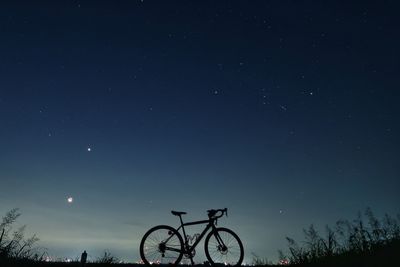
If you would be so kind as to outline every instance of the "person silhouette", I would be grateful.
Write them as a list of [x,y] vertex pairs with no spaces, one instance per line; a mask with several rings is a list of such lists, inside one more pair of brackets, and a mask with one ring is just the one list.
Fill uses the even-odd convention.
[[85,249],[81,256],[81,266],[84,267],[86,263],[87,257],[87,253]]

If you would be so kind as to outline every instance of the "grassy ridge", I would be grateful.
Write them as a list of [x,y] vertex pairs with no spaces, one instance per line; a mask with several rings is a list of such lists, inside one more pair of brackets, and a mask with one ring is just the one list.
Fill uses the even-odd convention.
[[[288,246],[286,254],[280,250],[280,263],[289,262],[289,266],[307,266],[312,267],[323,266],[354,267],[397,266],[400,249],[400,214],[396,218],[386,215],[379,221],[375,216],[368,207],[363,214],[359,213],[356,219],[351,221],[345,220],[337,221],[334,227],[326,226],[325,232],[322,236],[313,225],[304,230],[305,240],[300,243],[287,236]],[[40,267],[44,266],[51,267],[67,266],[72,267],[82,265],[78,262],[65,263],[61,262],[45,262],[45,253],[40,254],[35,244],[39,239],[35,236],[24,238],[25,225],[17,230],[12,230],[12,225],[20,215],[17,209],[13,209],[4,216],[0,226],[0,267],[6,267],[35,266]],[[137,264],[117,264],[118,260],[110,254],[106,252],[103,257],[98,259],[95,263],[87,263],[86,267],[121,266],[144,266]],[[255,257],[253,264],[259,266],[277,266],[259,258]]]

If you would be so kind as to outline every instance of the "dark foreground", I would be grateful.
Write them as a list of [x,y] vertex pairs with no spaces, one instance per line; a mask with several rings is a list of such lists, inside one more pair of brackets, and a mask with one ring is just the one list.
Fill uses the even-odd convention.
[[[315,260],[307,262],[286,265],[284,266],[301,267],[375,267],[400,266],[399,262],[400,262],[399,254],[400,250],[400,241],[398,239],[384,245],[376,246],[371,250],[356,253],[353,251],[349,251],[339,254],[316,258]],[[3,259],[0,258],[0,267],[81,267],[80,262],[48,262],[27,260]],[[84,267],[107,267],[111,266],[116,267],[145,267],[145,265],[129,263],[125,264],[115,263],[87,263]],[[255,266],[283,266],[281,265],[265,264],[258,264]],[[210,267],[210,265],[198,264],[197,267]],[[219,267],[225,267],[222,263]],[[181,266],[191,266],[189,265],[178,265]],[[163,267],[168,265],[159,265]]]
[[[400,259],[398,257],[400,250],[400,242],[394,242],[380,248],[376,248],[373,252],[356,254],[349,253],[323,258],[319,258],[317,261],[313,262],[286,265],[286,266],[307,267],[377,267],[396,266],[400,266],[399,263]],[[81,263],[77,262],[66,263],[62,262],[46,262],[24,261],[0,261],[0,267],[81,267]],[[107,267],[111,266],[116,267],[145,267],[145,265],[137,264],[98,263],[97,263],[87,263],[85,267]],[[281,266],[283,265],[261,264],[259,266]],[[208,265],[200,264],[195,267],[211,267]],[[217,267],[225,267],[223,264]],[[189,265],[178,265],[181,266],[191,266]]]

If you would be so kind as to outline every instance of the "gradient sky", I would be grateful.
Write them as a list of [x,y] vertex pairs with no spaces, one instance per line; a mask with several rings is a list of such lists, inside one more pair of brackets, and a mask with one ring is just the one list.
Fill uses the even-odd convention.
[[[170,214],[171,209],[187,211],[186,220],[204,219],[209,208],[229,208],[229,217],[221,220],[219,224],[234,229],[245,244],[246,261],[251,261],[252,253],[275,260],[278,250],[286,247],[285,236],[302,239],[302,229],[312,223],[321,229],[341,218],[352,219],[369,205],[377,215],[398,213],[400,200],[400,159],[399,155],[400,45],[398,1],[361,1],[356,3],[325,1],[76,1],[1,1],[0,10],[0,215],[15,207],[21,210],[20,224],[27,224],[29,233],[36,233],[41,239],[39,245],[48,249],[49,254],[56,257],[77,257],[85,248],[93,260],[106,249],[123,260],[137,262],[139,242],[146,230],[157,224],[178,225],[178,219]],[[72,204],[66,203],[69,196],[75,198]]]

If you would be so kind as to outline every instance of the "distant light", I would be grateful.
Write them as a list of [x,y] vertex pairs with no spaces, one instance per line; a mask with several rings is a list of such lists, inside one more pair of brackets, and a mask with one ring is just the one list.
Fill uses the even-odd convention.
[[91,151],[91,147],[88,147],[87,150],[89,153]]
[[277,263],[280,265],[289,265],[289,263],[290,263],[288,259],[282,259]]
[[68,197],[67,200],[68,203],[73,203],[74,200],[73,197]]

